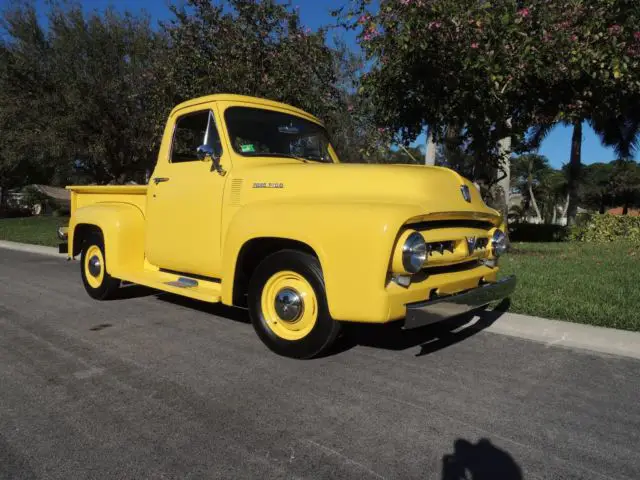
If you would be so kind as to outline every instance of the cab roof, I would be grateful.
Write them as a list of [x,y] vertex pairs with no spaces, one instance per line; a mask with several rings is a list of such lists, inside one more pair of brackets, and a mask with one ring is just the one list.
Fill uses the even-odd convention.
[[218,101],[234,103],[250,103],[259,106],[265,106],[297,115],[308,119],[323,126],[325,125],[320,119],[303,110],[284,103],[274,101],[263,98],[241,95],[222,93],[224,94],[215,94],[194,98],[181,103],[175,106],[171,112],[171,116],[181,109],[188,107],[195,106],[204,103],[208,103]]

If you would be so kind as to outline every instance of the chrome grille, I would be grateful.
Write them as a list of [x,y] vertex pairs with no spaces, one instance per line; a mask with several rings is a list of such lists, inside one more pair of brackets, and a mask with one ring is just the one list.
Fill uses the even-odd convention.
[[456,242],[452,240],[448,241],[434,242],[427,243],[427,252],[430,257],[434,252],[438,252],[442,255],[446,251],[453,253],[455,249]]

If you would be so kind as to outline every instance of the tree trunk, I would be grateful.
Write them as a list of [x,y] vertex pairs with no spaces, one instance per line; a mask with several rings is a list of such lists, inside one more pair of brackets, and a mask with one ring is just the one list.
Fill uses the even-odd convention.
[[542,223],[542,217],[533,192],[532,185],[530,181],[528,187],[532,205],[536,214],[537,219],[538,223]]
[[429,127],[426,137],[425,160],[425,165],[435,166],[436,157],[436,144],[434,138],[433,132],[433,128]]
[[532,205],[535,211],[537,220],[538,223],[542,223],[542,219],[540,211],[536,201],[532,186],[533,180],[532,166],[532,161],[529,161],[528,170],[528,177],[527,179],[528,189]]
[[629,202],[625,201],[623,207],[622,215],[628,215],[629,206]]
[[554,201],[553,207],[552,220],[552,224],[555,225],[557,220],[557,206]]
[[569,193],[567,193],[564,206],[562,212],[562,217],[565,217],[565,224],[566,222],[566,216],[568,211],[570,198]]
[[[499,183],[499,190],[501,191],[502,201],[502,212],[504,221],[507,222],[510,196],[510,164],[511,142],[511,136],[509,135],[499,141],[499,153],[504,173],[504,178]],[[509,118],[507,121],[507,126],[511,128],[511,122]]]
[[567,212],[567,225],[573,225],[576,219],[578,206],[578,193],[579,179],[581,167],[581,155],[582,133],[582,120],[574,122],[573,127],[569,168],[568,188],[569,194],[569,200]]

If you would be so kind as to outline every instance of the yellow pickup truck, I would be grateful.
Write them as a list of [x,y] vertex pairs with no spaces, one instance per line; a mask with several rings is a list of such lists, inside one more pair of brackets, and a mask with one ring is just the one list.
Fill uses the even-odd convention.
[[81,277],[89,296],[101,300],[116,296],[122,280],[199,300],[247,308],[258,337],[275,353],[296,358],[311,358],[327,350],[338,336],[342,322],[382,323],[404,319],[404,329],[433,323],[507,297],[515,287],[514,276],[498,280],[498,257],[507,251],[503,220],[498,212],[486,206],[474,185],[449,168],[397,165],[341,164],[321,121],[298,108],[263,99],[233,95],[213,95],[187,101],[173,108],[167,121],[155,169],[147,186],[71,186],[71,217],[68,227],[59,232],[64,241],[59,249],[71,258],[81,257]]

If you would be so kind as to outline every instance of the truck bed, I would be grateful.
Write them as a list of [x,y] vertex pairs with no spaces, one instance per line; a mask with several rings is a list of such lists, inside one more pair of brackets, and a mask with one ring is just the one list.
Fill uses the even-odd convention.
[[71,193],[71,215],[78,208],[98,203],[125,203],[134,205],[140,209],[144,215],[146,204],[147,185],[115,185],[113,186],[70,186],[66,187]]

